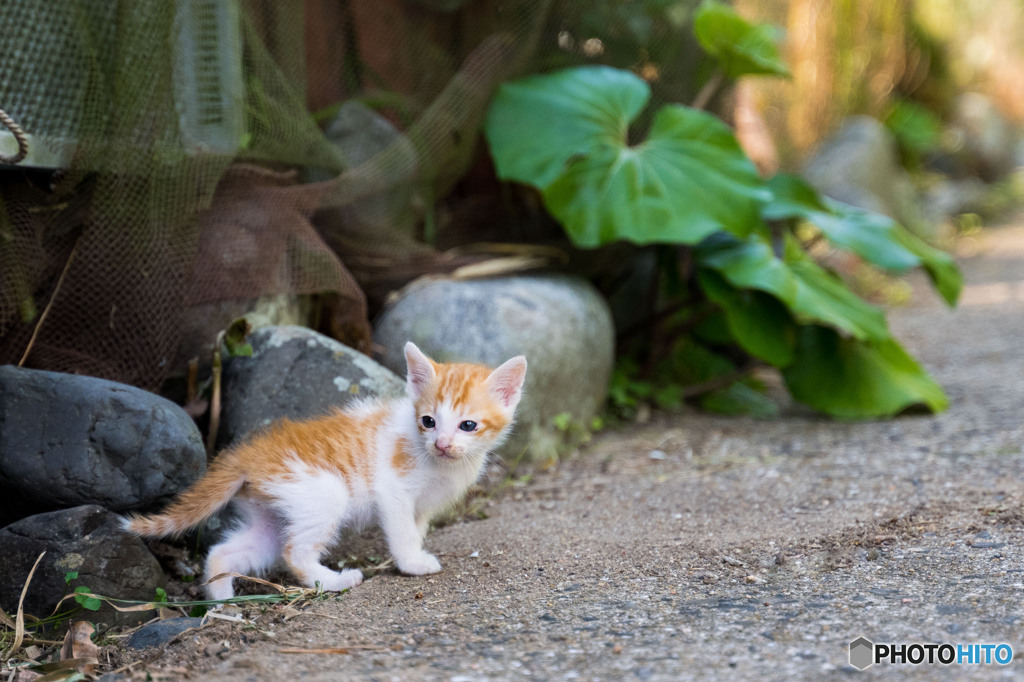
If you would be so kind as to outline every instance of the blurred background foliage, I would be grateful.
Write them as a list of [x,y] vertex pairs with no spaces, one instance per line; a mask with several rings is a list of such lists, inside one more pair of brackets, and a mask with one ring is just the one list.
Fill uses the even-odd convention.
[[888,121],[905,144],[916,151],[939,142],[938,121],[948,117],[957,94],[967,91],[981,92],[994,101],[1005,114],[1018,123],[1024,122],[1024,6],[1016,0],[918,0],[891,2],[884,0],[738,0],[735,7],[748,17],[785,27],[784,52],[794,76],[788,83],[746,83],[741,97],[750,99],[763,116],[776,143],[781,165],[790,167],[833,132],[848,114],[866,114]]

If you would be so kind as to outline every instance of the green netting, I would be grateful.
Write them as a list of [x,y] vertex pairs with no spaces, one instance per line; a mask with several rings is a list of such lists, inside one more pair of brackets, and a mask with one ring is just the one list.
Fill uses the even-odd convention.
[[[664,99],[688,99],[702,67],[685,25],[696,0],[637,2],[628,21],[620,3],[542,0],[325,0],[318,2],[251,0],[4,0],[0,8],[0,106],[30,134],[30,156],[16,168],[0,168],[0,362],[27,366],[97,375],[151,388],[180,367],[183,320],[204,306],[284,294],[320,294],[322,326],[352,345],[368,349],[370,314],[388,292],[422,273],[450,269],[478,257],[439,252],[438,248],[478,241],[515,241],[531,236],[513,222],[480,143],[480,124],[497,84],[522,73],[586,61],[605,61],[647,72]],[[0,152],[13,152],[14,138],[0,130]],[[667,14],[672,21],[644,21],[644,12]]]

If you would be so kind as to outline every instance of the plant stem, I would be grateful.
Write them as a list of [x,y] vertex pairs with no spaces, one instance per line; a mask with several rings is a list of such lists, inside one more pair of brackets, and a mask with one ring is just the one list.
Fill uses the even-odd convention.
[[211,394],[209,426],[206,445],[208,459],[212,457],[215,451],[221,416],[221,390],[222,368],[222,355],[221,350],[224,332],[220,332],[216,341],[211,370],[212,378],[212,390]]
[[704,84],[692,103],[691,107],[700,110],[704,110],[722,85],[725,79],[725,74],[719,67]]
[[55,286],[54,290],[47,305],[43,311],[34,329],[27,346],[18,364],[18,367],[23,367],[29,356],[33,348],[42,327],[46,319],[56,300],[68,272],[77,252],[80,236],[74,245]]
[[727,387],[733,383],[739,378],[747,374],[760,365],[757,361],[752,361],[730,372],[696,384],[685,387],[682,392],[682,397],[685,399],[692,398],[718,389]]

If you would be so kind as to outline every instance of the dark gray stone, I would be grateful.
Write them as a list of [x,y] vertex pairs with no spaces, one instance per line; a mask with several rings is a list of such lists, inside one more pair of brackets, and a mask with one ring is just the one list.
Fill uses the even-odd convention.
[[205,470],[206,456],[200,433],[189,416],[173,402],[137,388],[97,378],[2,366],[0,370],[0,523],[6,523],[31,514],[86,504],[97,504],[116,511],[154,507],[194,481]]
[[[24,603],[25,612],[41,618],[50,615],[60,600],[79,586],[86,586],[93,593],[114,598],[141,600],[155,600],[157,588],[166,586],[165,577],[156,558],[151,554],[142,540],[122,530],[119,516],[98,506],[86,505],[30,516],[0,529],[0,546],[2,553],[0,564],[0,607],[11,613],[16,609],[22,589],[34,563],[41,553],[45,553],[32,578]],[[137,622],[153,617],[153,611],[121,613],[105,605],[99,612],[86,612],[91,620],[113,623]],[[77,607],[73,599],[61,604],[61,612]],[[79,575],[68,584],[65,578],[70,571]]]
[[402,395],[405,381],[363,354],[309,328],[285,326],[263,328],[253,333],[249,339],[253,349],[253,357],[234,357],[225,365],[224,408],[220,435],[225,443],[243,438],[281,418],[300,419],[322,415],[360,398],[378,395],[387,396]]
[[587,281],[567,276],[538,275],[474,280],[423,280],[406,288],[377,318],[373,342],[382,349],[382,365],[404,373],[404,344],[411,339],[430,357],[440,362],[473,362],[494,366],[518,354],[525,355],[529,364],[523,398],[518,408],[514,434],[498,453],[511,463],[520,459],[547,460],[554,456],[558,435],[552,424],[557,415],[568,412],[576,422],[586,425],[603,408],[614,359],[614,329],[607,303]]
[[181,617],[157,621],[146,625],[133,633],[126,641],[127,647],[138,650],[164,646],[181,633],[191,629],[200,627],[205,619],[196,617]]

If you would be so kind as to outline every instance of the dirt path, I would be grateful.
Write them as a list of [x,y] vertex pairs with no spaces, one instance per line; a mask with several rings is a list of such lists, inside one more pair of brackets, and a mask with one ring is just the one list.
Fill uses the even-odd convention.
[[[428,537],[428,548],[441,553],[445,571],[428,579],[381,574],[336,601],[317,604],[288,621],[270,611],[247,627],[221,622],[179,637],[148,669],[209,679],[417,680],[560,679],[848,678],[847,643],[861,635],[876,642],[1010,643],[1019,657],[1007,666],[875,666],[863,674],[867,680],[898,672],[922,678],[1024,676],[1024,426],[1024,224],[988,231],[962,266],[968,283],[959,310],[949,312],[931,293],[918,293],[915,305],[892,313],[894,331],[947,389],[953,407],[940,416],[909,416],[886,422],[846,423],[824,420],[792,406],[776,421],[760,421],[691,414],[598,438],[586,454],[499,496],[488,509],[489,519],[442,528]],[[347,654],[284,654],[283,648],[349,647]]]

